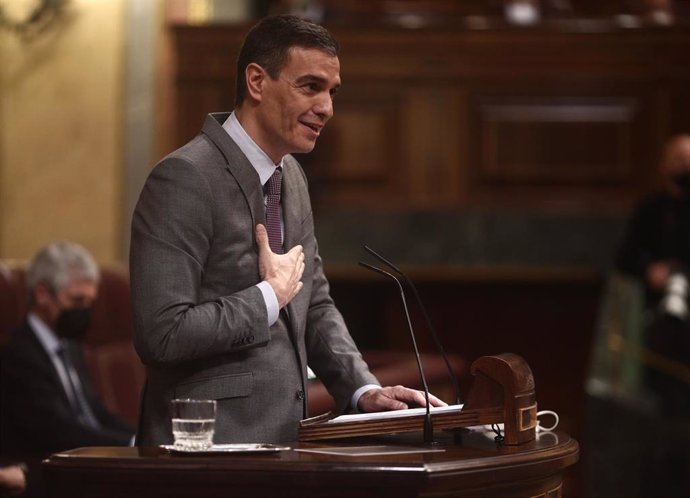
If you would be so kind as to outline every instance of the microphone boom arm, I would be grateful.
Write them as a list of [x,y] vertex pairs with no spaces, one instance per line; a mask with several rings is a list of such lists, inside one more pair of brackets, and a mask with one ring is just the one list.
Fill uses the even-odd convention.
[[403,278],[412,290],[415,298],[421,310],[428,328],[431,332],[432,337],[437,348],[441,354],[452,382],[456,396],[456,404],[461,404],[461,400],[459,383],[455,374],[450,364],[448,357],[428,314],[423,304],[416,286],[411,279],[394,264],[371,248],[366,243],[363,247],[369,253],[394,271]]
[[426,414],[424,424],[423,436],[425,444],[433,444],[433,427],[430,413],[429,390],[421,362],[420,354],[417,345],[406,300],[405,296],[404,289],[399,279],[389,272],[360,261],[359,264],[364,267],[388,277],[395,281],[399,288],[406,317],[415,354],[417,365],[424,390],[426,405]]

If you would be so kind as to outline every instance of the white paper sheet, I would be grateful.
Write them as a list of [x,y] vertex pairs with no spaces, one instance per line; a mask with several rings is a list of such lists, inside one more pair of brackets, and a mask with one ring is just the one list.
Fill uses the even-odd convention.
[[[416,415],[423,415],[427,412],[425,407],[418,408],[378,412],[351,414],[343,415],[329,420],[327,423],[334,424],[346,422],[377,420],[384,420],[404,417]],[[458,404],[441,407],[430,407],[430,411],[432,415],[437,413],[460,412],[464,404]]]

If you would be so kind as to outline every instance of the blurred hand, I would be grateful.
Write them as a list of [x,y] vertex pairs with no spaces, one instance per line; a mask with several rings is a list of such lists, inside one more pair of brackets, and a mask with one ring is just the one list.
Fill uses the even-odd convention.
[[301,279],[305,268],[303,247],[299,244],[286,253],[281,255],[276,254],[270,249],[267,231],[264,225],[258,224],[256,228],[256,238],[259,251],[259,269],[261,278],[270,284],[275,293],[281,309],[289,303],[299,292],[303,285]]
[[647,267],[646,276],[648,285],[653,289],[660,291],[664,290],[671,272],[670,265],[665,262],[654,262]]
[[26,489],[26,478],[23,470],[17,465],[11,465],[6,467],[0,467],[0,495],[6,496],[5,491],[9,497],[11,496],[17,495]]
[[[426,401],[424,392],[408,388],[399,385],[390,387],[377,388],[367,391],[359,398],[358,405],[359,412],[370,412],[385,411],[407,409],[410,404],[422,406],[426,406]],[[429,401],[431,406],[446,406],[448,404],[429,393]]]

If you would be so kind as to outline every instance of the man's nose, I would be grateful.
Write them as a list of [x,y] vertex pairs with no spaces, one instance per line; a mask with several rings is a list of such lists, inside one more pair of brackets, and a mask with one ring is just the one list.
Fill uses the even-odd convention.
[[323,97],[319,97],[318,101],[314,107],[314,112],[322,118],[322,119],[327,120],[332,117],[334,112],[333,107],[333,102],[331,94],[327,94]]

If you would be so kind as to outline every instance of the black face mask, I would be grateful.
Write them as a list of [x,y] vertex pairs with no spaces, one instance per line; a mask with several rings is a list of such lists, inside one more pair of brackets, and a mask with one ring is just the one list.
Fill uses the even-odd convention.
[[76,308],[72,309],[63,310],[58,317],[55,327],[55,331],[59,337],[67,339],[82,340],[84,337],[90,325],[91,319],[91,308]]
[[684,197],[690,197],[690,173],[681,173],[673,176],[672,179],[674,183],[680,191]]

